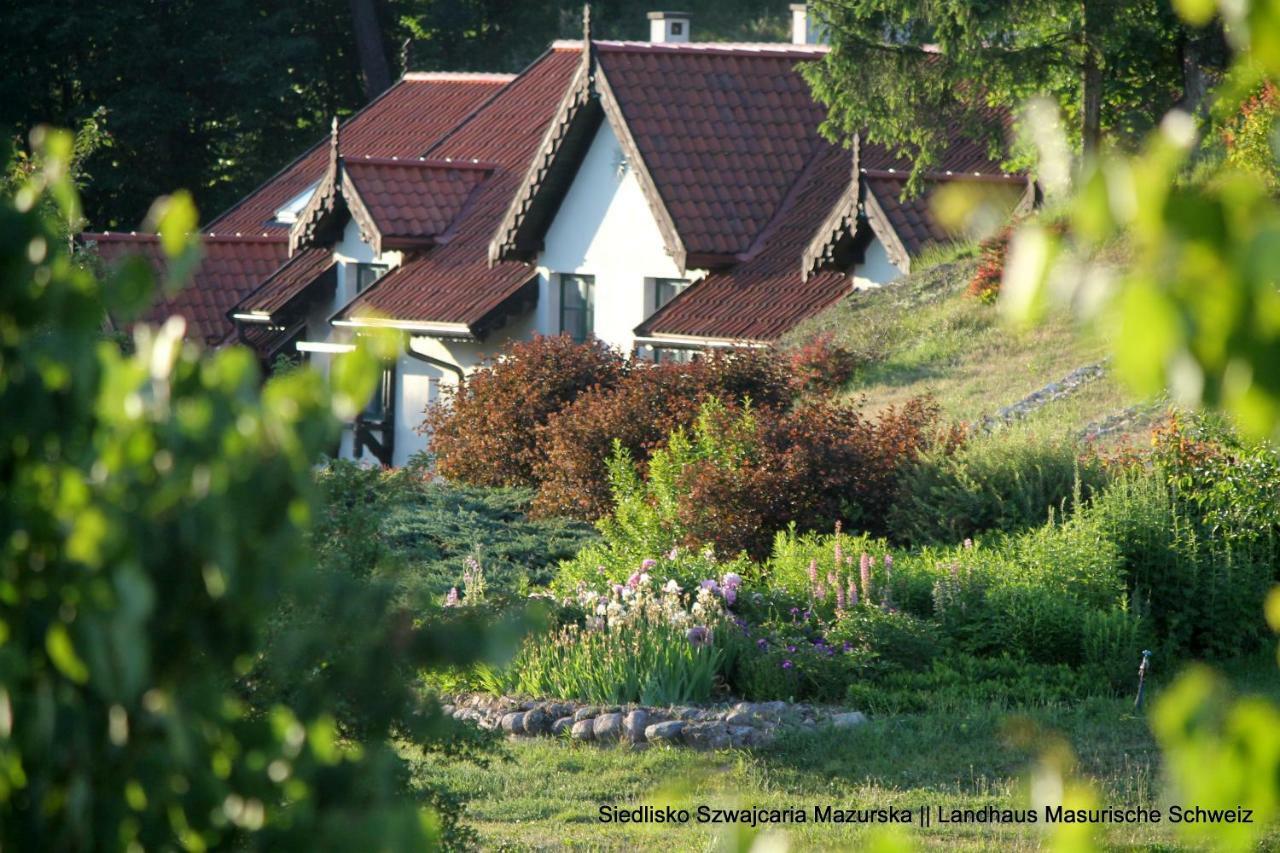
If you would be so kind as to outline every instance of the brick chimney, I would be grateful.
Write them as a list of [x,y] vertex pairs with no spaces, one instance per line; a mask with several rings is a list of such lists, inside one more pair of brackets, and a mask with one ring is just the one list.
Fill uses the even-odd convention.
[[650,25],[650,42],[657,43],[686,43],[690,41],[690,16],[687,12],[667,11],[654,11],[647,14]]

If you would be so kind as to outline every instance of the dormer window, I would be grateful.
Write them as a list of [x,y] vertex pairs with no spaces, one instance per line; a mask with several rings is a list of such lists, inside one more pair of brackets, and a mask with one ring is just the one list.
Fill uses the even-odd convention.
[[385,274],[388,269],[388,265],[380,264],[360,263],[356,265],[356,294],[362,293]]
[[292,198],[283,206],[275,211],[274,220],[277,224],[288,225],[294,224],[318,187],[319,180],[308,187],[302,192]]
[[656,312],[670,302],[688,286],[689,282],[681,279],[670,279],[660,278],[654,280],[654,300],[653,311]]

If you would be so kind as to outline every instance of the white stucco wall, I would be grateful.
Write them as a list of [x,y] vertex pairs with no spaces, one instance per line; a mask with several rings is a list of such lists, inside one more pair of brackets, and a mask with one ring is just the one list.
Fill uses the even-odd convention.
[[619,141],[606,120],[600,127],[546,235],[538,264],[540,293],[533,328],[544,334],[560,333],[560,274],[591,275],[595,278],[594,335],[629,355],[634,345],[633,329],[653,312],[653,278],[694,279],[697,273],[681,274],[673,259],[668,255],[656,221],[644,197],[634,170],[627,166]]
[[863,260],[855,266],[851,273],[853,288],[856,290],[879,287],[897,280],[903,273],[890,261],[886,250],[879,239],[873,239],[866,249]]

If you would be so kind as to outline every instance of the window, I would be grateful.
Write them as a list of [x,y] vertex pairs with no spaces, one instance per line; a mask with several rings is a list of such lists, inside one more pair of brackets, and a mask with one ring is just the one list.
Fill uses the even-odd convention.
[[696,351],[689,349],[665,348],[654,348],[654,363],[689,363],[695,360]]
[[388,267],[384,265],[360,263],[356,265],[356,294],[361,293],[374,283],[387,272]]
[[276,222],[280,224],[292,224],[296,222],[298,217],[309,202],[319,184],[318,180],[291,199],[282,207],[275,211],[274,216]]
[[576,341],[585,341],[593,330],[594,298],[594,276],[561,275],[560,280],[560,328],[562,333],[567,333]]
[[377,388],[361,415],[363,421],[375,423],[383,423],[394,410],[395,380],[394,369],[389,366],[383,368]]
[[653,310],[656,312],[672,300],[688,286],[689,282],[679,279],[654,279],[654,305]]
[[684,23],[679,21],[674,21],[671,25],[671,31],[672,35],[677,36],[682,35],[684,30]]

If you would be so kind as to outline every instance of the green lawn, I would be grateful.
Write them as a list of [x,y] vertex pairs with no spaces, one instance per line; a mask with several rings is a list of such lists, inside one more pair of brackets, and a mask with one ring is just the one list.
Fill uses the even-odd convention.
[[[967,296],[964,291],[977,261],[971,258],[944,262],[920,271],[889,287],[854,294],[789,333],[785,343],[800,343],[819,335],[831,335],[834,341],[860,354],[863,364],[848,387],[849,396],[863,396],[872,412],[925,393],[933,394],[951,419],[974,422],[1065,376],[1077,368],[1105,360],[1107,342],[1085,335],[1068,317],[1053,317],[1031,330],[1016,329],[1003,321],[997,308]],[[1110,374],[1081,388],[1077,394],[1044,407],[1035,417],[1047,430],[1076,431],[1132,404],[1132,398]]]
[[[1142,716],[1134,714],[1129,699],[1091,699],[1068,705],[1009,712],[976,706],[967,710],[877,717],[860,729],[791,737],[764,751],[703,753],[668,748],[636,752],[552,740],[509,742],[487,768],[414,753],[417,779],[441,785],[468,800],[467,821],[479,831],[485,849],[636,849],[699,850],[734,840],[715,827],[703,825],[602,825],[597,816],[601,804],[632,807],[646,803],[678,806],[805,808],[812,821],[813,806],[869,807],[1020,808],[1028,806],[1031,775],[1048,746],[1063,738],[1077,758],[1077,774],[1096,788],[1104,805],[1165,807],[1157,747]],[[1046,840],[1044,826],[941,826],[911,827],[906,834],[922,849],[965,850],[1034,850]],[[836,824],[787,826],[792,849],[843,849],[860,847],[871,838],[865,831]],[[1110,826],[1099,839],[1110,848],[1181,849],[1174,827],[1166,824]],[[1270,655],[1229,670],[1240,689],[1280,698],[1280,676]],[[1280,832],[1272,831],[1266,847],[1280,846]]]

